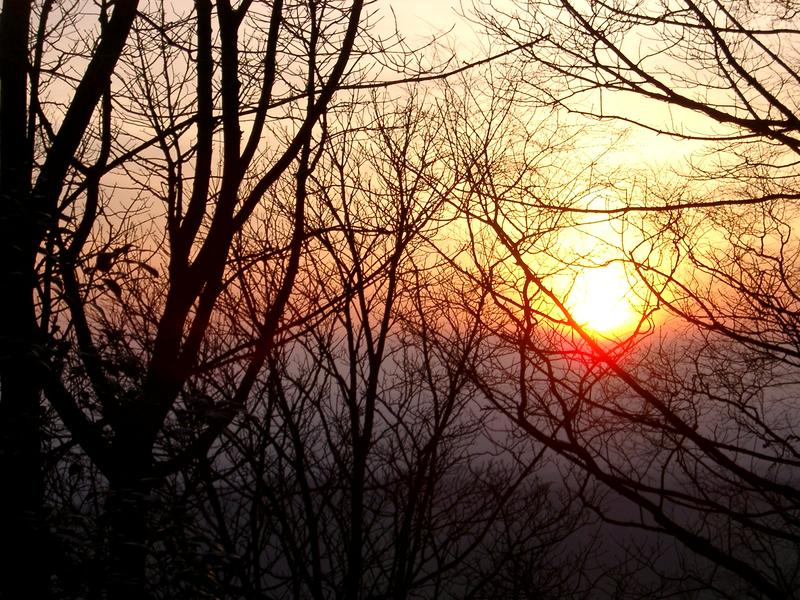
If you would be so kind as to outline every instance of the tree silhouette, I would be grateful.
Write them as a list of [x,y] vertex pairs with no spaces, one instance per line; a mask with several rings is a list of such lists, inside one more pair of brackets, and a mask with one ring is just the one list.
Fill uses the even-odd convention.
[[[797,192],[798,6],[792,1],[520,1],[475,4],[472,18],[493,36],[488,57],[467,63],[415,52],[361,0],[196,1],[177,5],[124,1],[71,4],[9,0],[0,14],[0,432],[0,514],[0,597],[570,598],[688,596],[792,598],[799,590],[796,378],[800,345],[796,267],[800,249],[794,234]],[[624,332],[603,334],[583,324],[572,300],[580,277],[592,269],[616,269],[629,280],[639,313]],[[652,174],[618,159],[623,127],[681,139],[691,158],[668,173]],[[602,527],[636,529],[617,572],[603,573]],[[592,511],[607,523],[586,527]],[[657,580],[635,580],[649,570]]]
[[[578,325],[564,306],[552,313],[576,338],[568,341],[520,342],[519,387],[506,393],[485,387],[527,433],[551,447],[643,512],[626,519],[596,506],[608,518],[671,536],[704,560],[686,568],[686,584],[703,586],[724,598],[743,594],[784,599],[797,593],[797,451],[792,384],[796,347],[794,269],[797,246],[792,234],[796,188],[796,56],[790,42],[796,35],[796,7],[788,2],[577,3],[573,2],[516,2],[511,9],[483,14],[483,21],[497,35],[516,45],[541,37],[541,44],[525,47],[531,65],[553,77],[536,88],[539,99],[591,118],[627,123],[690,140],[711,142],[710,151],[670,180],[630,186],[612,210],[575,203],[568,212],[615,220],[621,232],[616,260],[625,262],[658,304],[680,319],[663,326],[663,334],[632,346],[636,338],[609,345]],[[554,291],[529,253],[529,241],[488,213],[480,214],[520,273],[515,290],[545,297]],[[492,173],[488,170],[475,191],[489,203],[501,202],[492,192]],[[633,110],[619,99],[633,94],[652,110]],[[658,105],[673,107],[673,120]],[[682,108],[705,118],[692,120]]]
[[[40,282],[37,273],[39,252],[49,232],[58,227],[60,194],[101,98],[106,97],[101,112],[107,115],[109,81],[127,39],[138,6],[136,1],[118,2],[109,16],[106,4],[101,5],[98,30],[93,37],[97,44],[74,87],[69,104],[61,110],[60,125],[54,129],[43,92],[54,79],[45,75],[51,67],[50,35],[59,38],[72,28],[72,20],[50,1],[34,8],[30,2],[5,2],[0,18],[0,36],[3,40],[0,62],[0,234],[0,278],[4,283],[0,322],[0,358],[3,364],[0,373],[0,475],[14,493],[4,494],[0,508],[1,560],[9,573],[2,581],[4,597],[47,596],[48,571],[40,557],[44,543],[42,520],[42,483],[39,395],[47,369],[49,345],[42,333],[34,295]],[[85,163],[87,181],[95,178],[107,159],[107,145],[102,143],[95,161]]]
[[[41,388],[72,436],[108,480],[108,592],[116,598],[144,598],[148,499],[155,484],[174,467],[159,463],[160,431],[193,375],[222,289],[231,246],[273,185],[288,171],[296,174],[281,279],[270,304],[264,308],[234,399],[208,416],[205,429],[173,459],[178,465],[202,453],[231,419],[263,363],[295,278],[304,235],[306,182],[314,164],[315,128],[356,59],[353,49],[359,36],[363,3],[275,3],[270,6],[198,1],[186,16],[161,9],[137,12],[136,1],[100,5],[97,27],[80,16],[78,7],[11,3],[3,9],[2,189],[3,279],[8,284],[3,313],[2,450],[4,479],[17,491],[3,508],[5,557],[13,575],[4,579],[8,598],[21,593],[34,580],[43,598],[48,576],[37,571],[41,536],[31,536],[41,504],[41,469],[39,463],[39,392]],[[113,301],[138,292],[143,274],[162,282],[148,298],[140,297],[138,309],[99,322],[94,316],[114,311]],[[70,72],[88,60],[66,108],[46,104],[45,88],[70,83]],[[121,200],[119,172],[141,185],[140,193]],[[144,236],[141,223],[161,226],[166,233],[163,245]],[[64,355],[51,349],[73,345],[68,380],[61,377]],[[61,46],[72,36],[84,36],[86,47],[67,51]],[[266,129],[276,107],[284,107],[283,126]],[[160,208],[142,204],[148,191],[161,202]],[[117,361],[116,348],[125,352],[127,369]],[[277,150],[266,152],[267,131]]]

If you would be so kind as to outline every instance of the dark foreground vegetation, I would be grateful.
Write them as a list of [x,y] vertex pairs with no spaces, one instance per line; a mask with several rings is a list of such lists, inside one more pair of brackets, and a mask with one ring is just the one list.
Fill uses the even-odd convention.
[[[0,599],[284,598],[366,599],[796,598],[800,593],[800,246],[796,232],[800,147],[800,4],[793,0],[513,0],[462,5],[463,18],[487,50],[479,56],[431,42],[418,45],[392,26],[390,3],[337,0],[4,1],[0,22]],[[569,292],[582,271],[618,267],[635,295],[636,323],[604,336],[572,316]],[[682,160],[660,160],[666,138]]]

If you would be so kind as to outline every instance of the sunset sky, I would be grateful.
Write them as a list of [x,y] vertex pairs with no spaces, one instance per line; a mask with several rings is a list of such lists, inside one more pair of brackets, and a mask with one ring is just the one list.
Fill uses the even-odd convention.
[[0,16],[0,485],[0,597],[4,600],[195,600],[521,599],[556,600],[783,600],[800,597],[800,33],[800,0],[327,0],[5,1]]

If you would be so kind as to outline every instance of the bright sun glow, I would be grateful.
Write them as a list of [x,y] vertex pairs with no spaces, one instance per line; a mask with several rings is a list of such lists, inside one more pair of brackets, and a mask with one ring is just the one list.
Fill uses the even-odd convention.
[[623,266],[615,263],[607,266],[583,269],[577,274],[572,288],[566,301],[566,306],[577,323],[589,330],[604,335],[620,333],[636,324],[640,316],[636,306],[638,304]]

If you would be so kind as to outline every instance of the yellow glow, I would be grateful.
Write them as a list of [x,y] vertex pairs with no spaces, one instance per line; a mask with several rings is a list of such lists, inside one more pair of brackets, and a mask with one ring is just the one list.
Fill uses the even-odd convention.
[[615,263],[606,266],[585,268],[577,274],[565,304],[574,320],[583,327],[593,332],[605,335],[623,332],[634,327],[641,317],[640,301],[636,298],[622,264]]

